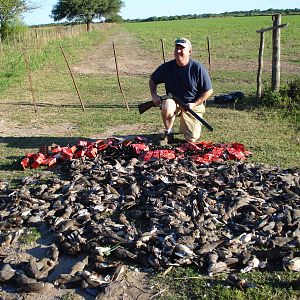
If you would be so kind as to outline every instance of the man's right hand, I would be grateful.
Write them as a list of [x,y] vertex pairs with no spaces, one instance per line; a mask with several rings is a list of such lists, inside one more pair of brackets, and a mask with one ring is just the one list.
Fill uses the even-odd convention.
[[160,96],[156,95],[157,96],[152,96],[152,100],[155,106],[160,106],[161,104],[161,100]]

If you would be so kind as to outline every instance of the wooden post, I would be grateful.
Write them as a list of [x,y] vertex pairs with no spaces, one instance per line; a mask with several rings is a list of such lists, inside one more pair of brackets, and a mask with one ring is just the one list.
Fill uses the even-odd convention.
[[71,69],[66,56],[64,51],[61,45],[60,48],[63,55],[68,68],[74,85],[79,99],[82,107],[83,111],[85,111],[85,108],[82,100],[80,94],[79,90],[76,83]]
[[114,42],[112,42],[114,56],[116,69],[116,73],[119,86],[120,90],[121,93],[125,104],[127,108],[127,111],[129,111],[129,107],[127,102],[125,98],[125,97],[121,84],[119,76],[118,66],[116,54]]
[[209,74],[211,74],[211,58],[210,43],[210,39],[211,38],[207,37],[207,42],[208,56],[209,70]]
[[257,97],[259,98],[261,95],[261,79],[263,63],[263,56],[264,38],[263,33],[269,31],[273,31],[273,45],[272,68],[272,91],[278,91],[280,86],[280,32],[281,28],[284,28],[288,26],[288,23],[284,24],[281,24],[281,15],[275,15],[272,17],[273,21],[273,27],[263,28],[256,31],[256,32],[261,34],[260,38],[259,61],[258,71],[257,78]]
[[13,34],[14,47],[16,48],[17,44],[15,31]]
[[272,16],[274,30],[273,31],[272,41],[273,41],[272,63],[272,91],[279,91],[280,85],[280,28],[276,27],[281,25],[281,14],[277,14]]
[[3,46],[1,36],[0,39],[0,50],[1,60],[2,58],[3,50]]
[[263,61],[264,41],[264,32],[261,32],[260,35],[260,41],[259,54],[258,65],[257,82],[257,91],[256,96],[258,100],[261,96],[262,92],[262,79]]
[[34,106],[34,110],[36,114],[37,112],[36,101],[34,89],[33,90],[32,78],[30,70],[29,62],[28,61],[27,56],[24,49],[21,51],[23,52],[23,56],[27,72],[27,74],[29,82],[30,89],[31,93]]
[[161,45],[163,58],[164,64],[166,62],[165,59],[165,55],[164,46],[163,39],[161,39]]

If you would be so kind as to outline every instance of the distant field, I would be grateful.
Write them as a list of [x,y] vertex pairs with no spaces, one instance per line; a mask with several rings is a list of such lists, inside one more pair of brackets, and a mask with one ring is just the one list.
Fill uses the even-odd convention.
[[[271,16],[257,16],[253,17],[237,17],[215,18],[208,18],[189,20],[166,21],[142,23],[131,23],[125,24],[126,28],[138,35],[141,44],[143,48],[159,53],[161,50],[160,40],[163,39],[165,51],[168,60],[173,57],[173,45],[175,38],[183,36],[189,38],[193,45],[193,52],[194,58],[201,60],[208,68],[207,36],[209,37],[212,57],[212,76],[214,80],[214,87],[216,92],[225,92],[234,89],[240,89],[252,93],[255,89],[258,54],[260,35],[255,31],[259,29],[272,26],[272,21]],[[286,29],[281,30],[281,35],[282,83],[299,75],[300,69],[300,45],[299,41],[300,31],[300,16],[295,15],[293,16],[282,16],[282,23],[290,23]],[[264,73],[264,79],[268,85],[270,81],[272,41],[272,33],[268,31],[265,35],[265,45],[264,60],[265,64]]]

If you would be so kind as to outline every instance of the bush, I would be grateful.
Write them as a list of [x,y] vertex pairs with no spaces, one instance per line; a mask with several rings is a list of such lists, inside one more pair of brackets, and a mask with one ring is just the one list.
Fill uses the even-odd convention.
[[264,106],[278,108],[283,108],[289,110],[298,110],[300,107],[300,78],[282,86],[278,92],[271,91],[271,89],[267,89],[262,96],[262,103]]
[[2,39],[5,40],[13,39],[14,35],[18,35],[19,33],[23,33],[27,31],[28,30],[28,26],[19,18],[18,17],[14,17],[6,22],[1,24],[0,30],[0,34]]
[[264,106],[273,108],[277,109],[278,108],[282,114],[284,118],[288,118],[295,124],[297,129],[300,130],[300,79],[297,79],[285,85],[280,88],[279,92],[272,92],[270,88],[263,94],[261,99]]

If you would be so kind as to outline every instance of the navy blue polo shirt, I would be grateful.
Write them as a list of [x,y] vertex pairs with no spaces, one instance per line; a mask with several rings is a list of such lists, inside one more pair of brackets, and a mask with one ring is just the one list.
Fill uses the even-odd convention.
[[186,103],[195,101],[200,95],[202,93],[211,89],[212,89],[211,81],[208,73],[204,65],[196,61],[190,59],[188,64],[185,66],[178,66],[175,59],[165,63],[161,65],[155,70],[151,76],[151,78],[155,84],[159,84],[164,83],[165,85],[166,92],[174,95],[186,102]]

